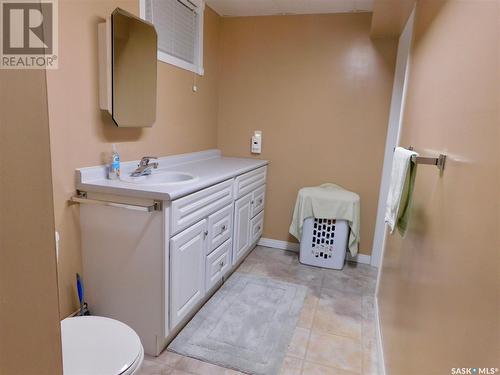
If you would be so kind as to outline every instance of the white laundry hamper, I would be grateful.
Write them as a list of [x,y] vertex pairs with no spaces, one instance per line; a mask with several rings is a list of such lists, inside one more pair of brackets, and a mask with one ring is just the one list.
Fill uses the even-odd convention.
[[310,217],[304,220],[300,245],[300,262],[304,264],[333,269],[342,269],[345,261],[349,231],[349,226],[347,220],[321,219]]

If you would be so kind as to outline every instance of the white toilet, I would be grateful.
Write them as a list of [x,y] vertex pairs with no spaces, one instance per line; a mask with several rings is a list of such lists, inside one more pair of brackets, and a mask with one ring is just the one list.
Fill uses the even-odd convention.
[[64,319],[61,323],[62,351],[63,355],[63,375],[125,375],[138,374],[144,358],[144,351],[140,340],[135,331],[125,324],[116,320],[97,316],[83,316]]

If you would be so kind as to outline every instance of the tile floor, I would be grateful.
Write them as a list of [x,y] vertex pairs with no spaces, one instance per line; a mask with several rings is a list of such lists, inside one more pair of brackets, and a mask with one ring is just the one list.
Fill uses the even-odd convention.
[[[296,253],[257,246],[235,272],[249,273],[307,286],[308,292],[300,317],[281,369],[280,375],[377,375],[374,312],[374,296],[376,277],[376,269],[366,265],[349,263],[340,271],[311,267],[300,264]],[[158,358],[146,356],[141,375],[233,375],[242,373],[165,351]]]

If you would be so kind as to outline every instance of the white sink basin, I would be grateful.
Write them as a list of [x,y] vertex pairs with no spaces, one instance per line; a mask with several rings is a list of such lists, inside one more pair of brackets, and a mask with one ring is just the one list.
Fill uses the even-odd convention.
[[137,177],[131,177],[128,173],[120,176],[120,180],[124,182],[133,183],[144,185],[152,185],[175,184],[184,183],[193,181],[196,177],[188,173],[178,172],[154,172],[150,175],[143,176]]

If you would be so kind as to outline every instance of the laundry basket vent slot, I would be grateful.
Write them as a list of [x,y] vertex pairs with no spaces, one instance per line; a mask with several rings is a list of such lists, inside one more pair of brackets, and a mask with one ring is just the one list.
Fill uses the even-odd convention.
[[340,269],[342,268],[346,250],[348,232],[349,230],[346,220],[321,219],[312,217],[305,220],[300,247],[300,258],[302,263],[314,265],[323,267]]

